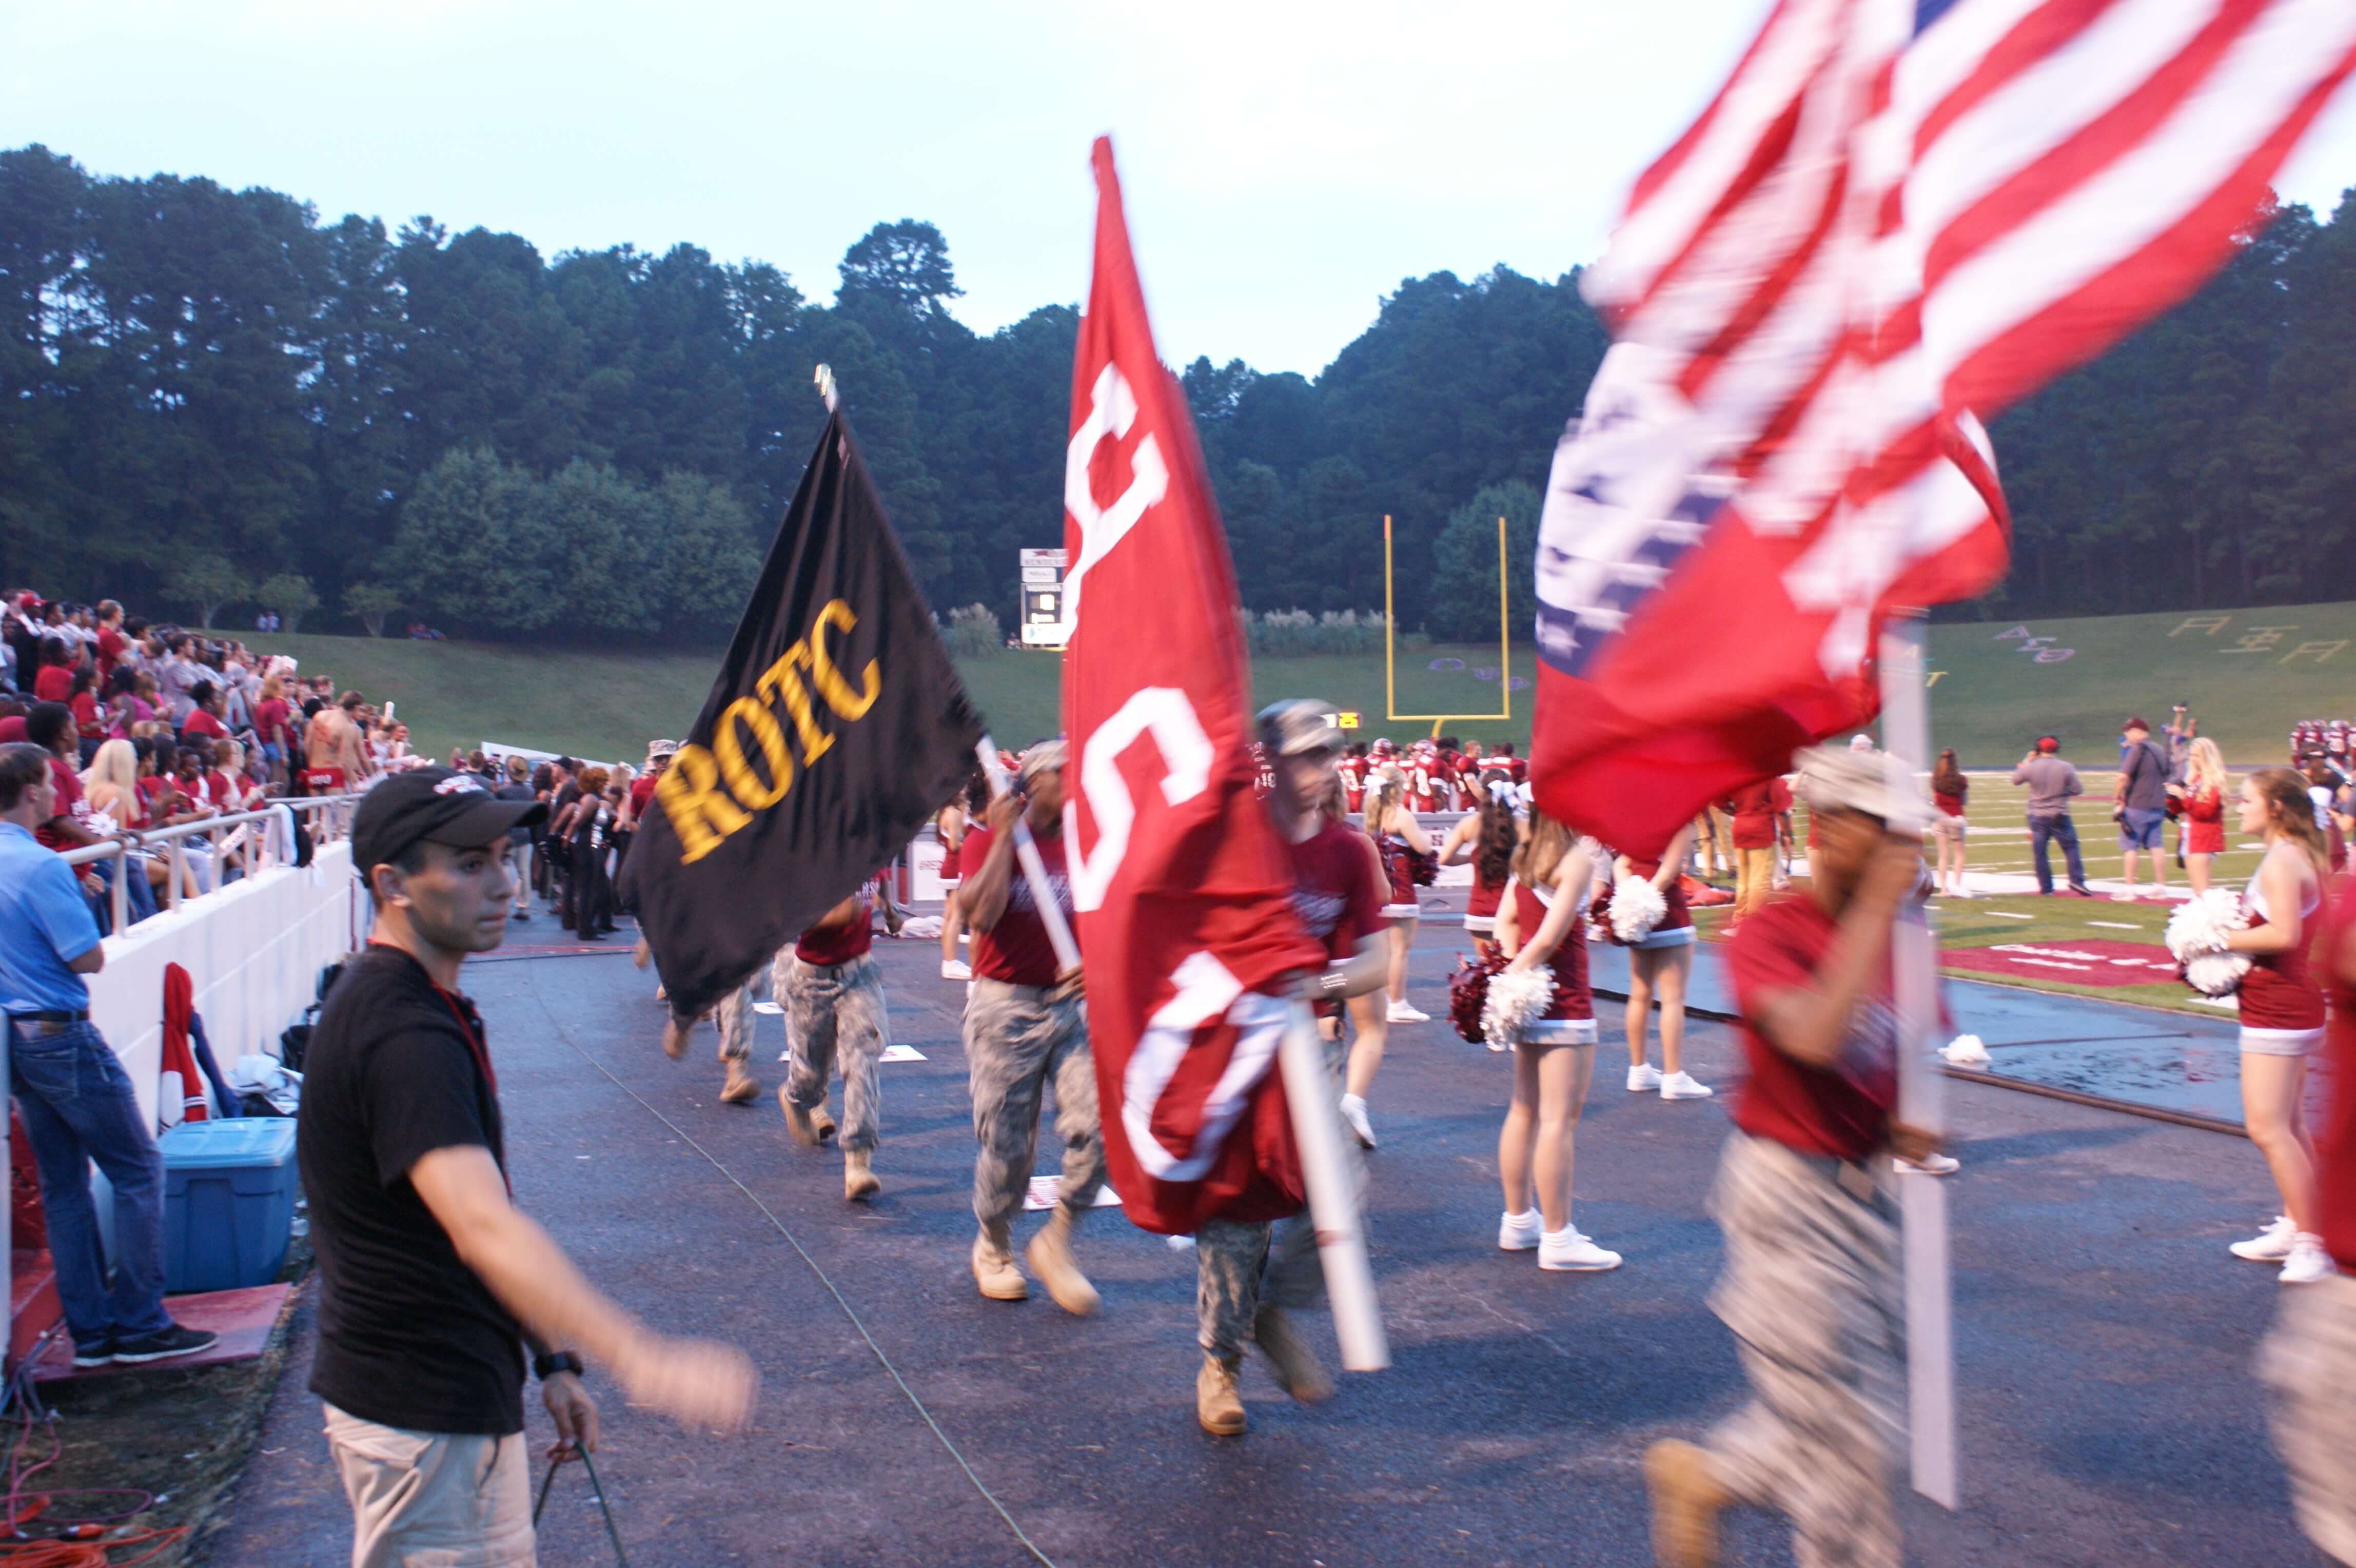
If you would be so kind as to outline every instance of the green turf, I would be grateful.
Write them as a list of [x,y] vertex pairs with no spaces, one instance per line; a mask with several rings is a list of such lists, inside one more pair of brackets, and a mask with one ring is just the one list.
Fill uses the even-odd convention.
[[[2164,724],[2171,703],[2182,700],[2234,763],[2278,762],[2294,721],[2356,713],[2356,603],[2226,612],[2217,630],[2180,614],[2030,622],[2026,630],[2040,643],[2004,636],[2016,623],[1955,623],[1931,630],[1932,716],[1935,744],[1954,746],[1968,768],[2008,768],[2040,733],[2056,733],[2081,766],[2114,762],[2118,725],[2131,712]],[[379,699],[396,698],[421,747],[438,754],[487,738],[607,758],[634,758],[655,736],[676,736],[693,719],[717,668],[718,652],[591,651],[531,646],[313,637],[256,639]],[[1364,715],[1361,737],[1430,735],[1429,720],[1389,721],[1380,653],[1259,660],[1253,670],[1256,703],[1291,695],[1317,697]],[[971,693],[999,738],[1012,746],[1057,729],[1058,654],[1008,651],[962,666]],[[1401,647],[1397,660],[1398,712],[1419,714],[1497,713],[1501,703],[1494,647]],[[1442,727],[1467,739],[1527,741],[1531,689],[1513,692],[1511,722],[1452,719]],[[1514,674],[1532,678],[1532,654],[1526,645],[1514,650]],[[2267,628],[2274,639],[2254,651],[2234,651]],[[1724,658],[1728,650],[1702,649],[1696,657]]]

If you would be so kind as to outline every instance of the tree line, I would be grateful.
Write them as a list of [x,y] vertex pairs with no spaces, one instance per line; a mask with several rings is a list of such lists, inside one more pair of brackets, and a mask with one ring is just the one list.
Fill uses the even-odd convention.
[[[989,335],[959,323],[948,245],[929,222],[881,222],[845,252],[831,305],[818,305],[774,265],[720,262],[692,245],[542,254],[519,235],[348,215],[330,222],[292,195],[173,176],[102,178],[38,145],[0,153],[0,580],[212,616],[262,607],[353,629],[422,618],[457,635],[674,640],[724,638],[823,419],[809,373],[829,361],[920,582],[939,610],[980,603],[1012,622],[1017,549],[1057,543],[1076,310],[1053,304]],[[1994,435],[2017,519],[2017,567],[1987,613],[2054,614],[2356,596],[2344,535],[2356,490],[2356,229],[2285,209],[2196,299],[1997,423]],[[1198,359],[1179,374],[1200,428],[1248,606],[1258,611],[1379,609],[1385,602],[1381,518],[1391,515],[1398,624],[1451,639],[1494,634],[1496,518],[1508,517],[1515,630],[1527,623],[1530,546],[1548,460],[1608,342],[1570,273],[1546,282],[1499,266],[1467,282],[1447,272],[1402,281],[1365,331],[1314,379]]]

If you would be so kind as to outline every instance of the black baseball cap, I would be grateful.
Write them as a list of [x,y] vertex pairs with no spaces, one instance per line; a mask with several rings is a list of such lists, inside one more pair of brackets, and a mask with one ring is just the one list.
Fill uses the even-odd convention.
[[478,775],[434,766],[391,775],[367,790],[356,812],[351,833],[354,863],[364,877],[375,865],[395,862],[417,843],[429,842],[464,848],[483,847],[501,841],[508,830],[537,823],[548,815],[545,801],[499,800]]

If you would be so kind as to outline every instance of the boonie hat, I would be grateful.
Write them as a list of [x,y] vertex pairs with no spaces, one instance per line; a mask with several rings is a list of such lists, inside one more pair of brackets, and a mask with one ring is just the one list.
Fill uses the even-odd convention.
[[1333,710],[1326,703],[1308,699],[1291,699],[1274,703],[1257,714],[1260,741],[1271,756],[1288,757],[1320,751],[1339,752],[1343,744],[1341,732],[1332,719]]
[[419,842],[433,842],[463,848],[487,846],[501,841],[509,830],[539,822],[547,817],[546,802],[499,800],[478,775],[434,766],[389,776],[367,790],[355,814],[351,835],[354,863],[364,877],[373,866],[395,861]]
[[1910,771],[1888,754],[1817,746],[1797,753],[1797,794],[1814,811],[1850,811],[1879,818],[1890,830],[1901,832],[1923,827],[1927,810]]

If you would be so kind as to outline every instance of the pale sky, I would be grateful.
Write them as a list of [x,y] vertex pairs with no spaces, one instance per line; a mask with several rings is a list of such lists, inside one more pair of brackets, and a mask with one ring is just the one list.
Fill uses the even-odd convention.
[[[939,225],[966,292],[957,314],[982,332],[1085,293],[1092,204],[1086,155],[1097,133],[1113,134],[1162,357],[1180,365],[1199,354],[1313,374],[1362,329],[1400,279],[1448,268],[1467,278],[1498,262],[1547,279],[1598,254],[1628,181],[1692,118],[1765,13],[1764,0],[1497,0],[1482,6],[1202,0],[1177,5],[1058,4],[615,4],[608,0],[172,0],[103,5],[12,5],[0,15],[0,146],[39,141],[100,174],[173,173],[273,188],[313,202],[328,220],[347,211],[518,231],[543,251],[696,242],[724,261],[756,256],[786,268],[807,295],[830,299],[841,253],[875,221],[916,216]],[[2356,94],[2343,93],[2286,171],[2283,190],[2327,216],[2356,175]]]

